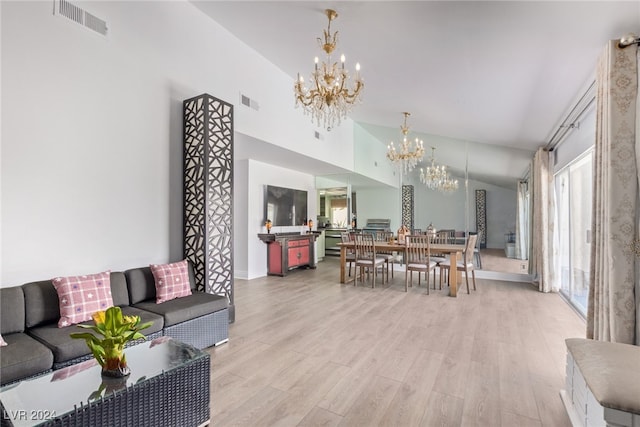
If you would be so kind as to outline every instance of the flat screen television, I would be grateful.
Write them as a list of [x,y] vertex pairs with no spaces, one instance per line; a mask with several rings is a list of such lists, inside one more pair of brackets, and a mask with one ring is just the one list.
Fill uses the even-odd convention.
[[270,219],[273,226],[288,226],[303,225],[307,220],[307,191],[286,188],[268,185],[264,185],[264,210],[265,220]]

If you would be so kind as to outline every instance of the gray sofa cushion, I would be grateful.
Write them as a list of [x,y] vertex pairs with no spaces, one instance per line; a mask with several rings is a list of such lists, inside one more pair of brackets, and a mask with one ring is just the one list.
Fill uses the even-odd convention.
[[111,272],[110,278],[112,297],[114,306],[119,306],[121,307],[129,305],[129,299],[126,280],[125,276],[123,272]]
[[[85,341],[80,339],[72,339],[69,333],[78,332],[92,332],[88,330],[80,328],[75,325],[63,328],[58,328],[56,322],[28,329],[28,333],[39,341],[44,344],[53,352],[54,360],[56,364],[62,363],[90,353]],[[151,327],[141,331],[145,336],[162,330],[164,323],[162,316],[153,313],[140,310],[136,310],[129,307],[123,307],[122,310],[124,315],[140,315],[142,322],[153,321],[153,325]],[[93,324],[93,321],[86,321],[79,324]]]
[[25,301],[26,329],[31,328],[42,324],[57,323],[60,317],[59,306],[59,300],[55,289],[52,284],[51,280],[33,282],[22,285]]
[[23,333],[12,333],[3,337],[8,345],[0,348],[0,384],[6,384],[21,379],[26,378],[51,369],[53,364],[53,354],[48,348],[31,337]]
[[25,307],[23,289],[20,286],[16,287],[0,288],[0,333],[4,335],[12,333],[24,332],[25,320]]
[[217,295],[200,292],[194,292],[192,295],[171,300],[160,304],[156,304],[155,298],[150,301],[146,301],[136,304],[134,307],[162,315],[165,321],[164,328],[180,323],[227,308],[228,304],[226,297]]
[[[59,305],[59,301],[57,293],[50,279],[43,281],[33,282],[22,285],[26,309],[25,313],[26,319],[26,327],[30,328],[51,323],[57,323],[60,317]],[[115,306],[124,306],[129,305],[129,301],[125,275],[121,272],[111,272],[110,277],[111,289],[113,302]]]
[[[142,267],[127,270],[124,272],[128,284],[129,300],[131,305],[135,305],[141,302],[153,299],[155,300],[156,296],[155,282],[154,277],[149,267]],[[191,262],[189,262],[188,267],[190,286],[193,292],[196,287],[194,272]]]
[[132,315],[140,316],[142,324],[151,320],[154,324],[150,327],[141,331],[145,335],[150,335],[157,332],[161,332],[165,325],[164,319],[161,315],[151,312],[139,309],[131,306],[121,307],[123,315],[134,316]]

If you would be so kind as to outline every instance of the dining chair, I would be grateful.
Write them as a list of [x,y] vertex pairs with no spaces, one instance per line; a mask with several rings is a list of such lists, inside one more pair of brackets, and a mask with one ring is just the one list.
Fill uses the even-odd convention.
[[[430,240],[432,244],[451,244],[452,240],[450,230],[440,230],[430,235]],[[431,253],[431,260],[437,263],[438,265],[448,259],[448,255],[445,253],[441,253],[436,251],[436,252]],[[434,290],[435,288],[435,277],[436,269],[434,269]],[[445,269],[444,273],[446,278],[447,273]],[[442,274],[444,270],[440,270],[440,274]]]
[[482,233],[483,232],[479,231],[476,233],[478,237],[477,236],[476,244],[474,248],[474,260],[478,269],[482,269],[482,264],[480,250],[481,243],[482,237]]
[[[360,267],[360,273],[361,281],[364,281],[364,271],[367,270],[367,274],[372,273],[372,288],[375,288],[375,281],[378,267],[384,268],[385,259],[378,256],[377,257],[374,238],[371,233],[354,234],[355,252],[355,264],[356,268]],[[382,274],[383,284],[385,283],[385,278]],[[358,284],[356,279],[354,285]]]
[[[377,250],[376,254],[380,257],[385,259],[386,274],[387,282],[389,281],[389,269],[391,266],[391,276],[393,279],[393,265],[395,257],[392,251],[383,251]],[[393,239],[394,234],[390,231],[377,230],[374,234],[375,242],[382,242],[386,243]]]
[[[346,248],[346,263],[348,263],[348,268],[349,268],[348,272],[349,278],[351,275],[351,270],[352,266],[355,261],[355,248]],[[353,234],[346,232],[341,232],[341,243],[348,243],[353,242]]]
[[442,229],[438,232],[441,233],[447,236],[448,240],[448,243],[454,243],[455,241],[455,236],[456,232],[455,229]]
[[[440,244],[451,244],[452,240],[449,231],[445,230],[441,230],[436,232],[435,234],[431,236],[431,243]],[[442,253],[434,253],[430,255],[432,260],[438,263],[445,261],[448,259],[446,254]]]
[[[420,286],[420,277],[421,273],[425,273],[427,285],[427,294],[429,294],[429,275],[432,269],[435,273],[437,262],[430,260],[430,240],[429,236],[423,235],[408,235],[405,240],[405,251],[406,257],[405,264],[406,268],[405,281],[405,291],[406,293],[410,282],[412,287],[413,274],[414,270],[418,272],[418,286]],[[435,274],[434,276],[434,289],[435,287]]]
[[[464,271],[465,275],[467,291],[468,295],[470,293],[469,284],[469,273],[471,273],[473,281],[473,287],[476,291],[475,269],[473,259],[474,248],[479,235],[470,235],[467,241],[462,262],[456,262],[456,271]],[[449,270],[451,264],[449,259],[439,264],[440,272],[440,290],[442,287],[443,270]]]

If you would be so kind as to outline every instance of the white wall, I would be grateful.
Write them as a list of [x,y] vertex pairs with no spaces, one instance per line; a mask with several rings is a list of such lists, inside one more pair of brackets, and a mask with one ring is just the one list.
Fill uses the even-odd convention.
[[387,149],[385,143],[374,137],[366,128],[358,124],[354,124],[354,172],[367,176],[380,182],[392,186],[397,187],[399,183],[398,171],[386,157]]
[[483,183],[470,181],[470,209],[469,213],[470,223],[469,229],[473,231],[477,229],[476,225],[475,208],[475,189],[486,189],[487,244],[487,248],[497,248],[504,249],[505,245],[505,233],[510,232],[515,232],[515,228],[517,211],[517,195],[516,191],[490,185]]
[[[469,179],[468,202],[463,180],[461,180],[459,190],[451,194],[445,194],[427,189],[423,184],[410,178],[405,178],[404,184],[414,185],[414,228],[426,229],[431,222],[436,229],[451,229],[476,231],[475,189],[485,189],[487,193],[487,248],[504,248],[504,234],[510,231],[515,231],[516,207],[516,191]],[[363,227],[368,218],[391,218],[391,230],[397,230],[400,225],[400,196],[397,189],[358,189],[357,193],[358,205],[358,225]]]
[[249,241],[251,233],[247,226],[249,213],[249,160],[236,160],[234,163],[234,182],[233,215],[234,227],[233,237],[234,277],[247,278],[249,269],[248,251]]
[[[105,38],[61,16],[52,15],[52,2],[0,2],[2,49],[1,209],[2,253],[1,286],[11,286],[58,275],[90,273],[107,269],[121,270],[157,262],[174,261],[182,257],[182,101],[205,92],[236,105],[241,92],[259,101],[260,111],[236,108],[235,130],[351,169],[353,164],[352,143],[345,131],[330,132],[320,145],[313,137],[314,127],[286,94],[291,93],[291,79],[187,2],[74,2],[109,23],[109,35]],[[327,147],[342,147],[345,156],[333,156]],[[287,123],[286,133],[282,131],[282,123]],[[236,223],[236,231],[246,224]]]
[[358,214],[357,219],[359,228],[365,227],[368,219],[391,219],[390,227],[393,232],[397,231],[400,226],[401,210],[398,188],[381,187],[379,188],[359,188],[356,193]]
[[[315,181],[314,176],[252,160],[248,160],[246,163],[246,188],[238,188],[234,193],[234,209],[246,205],[246,240],[241,242],[238,234],[234,232],[234,237],[237,241],[234,253],[236,267],[235,272],[235,277],[249,279],[265,276],[267,272],[267,252],[266,245],[257,237],[257,233],[267,233],[264,224],[264,185],[271,185],[307,191],[308,211],[308,217],[315,220],[318,212]],[[297,231],[303,231],[303,226],[274,226],[271,231],[273,233]],[[240,169],[245,169],[243,165]]]

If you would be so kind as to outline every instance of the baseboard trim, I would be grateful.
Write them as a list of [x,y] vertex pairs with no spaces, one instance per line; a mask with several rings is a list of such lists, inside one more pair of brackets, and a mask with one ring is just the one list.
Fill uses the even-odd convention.
[[503,272],[490,271],[480,270],[476,270],[476,278],[507,281],[518,282],[522,282],[531,283],[533,280],[533,276],[528,274],[507,273]]

